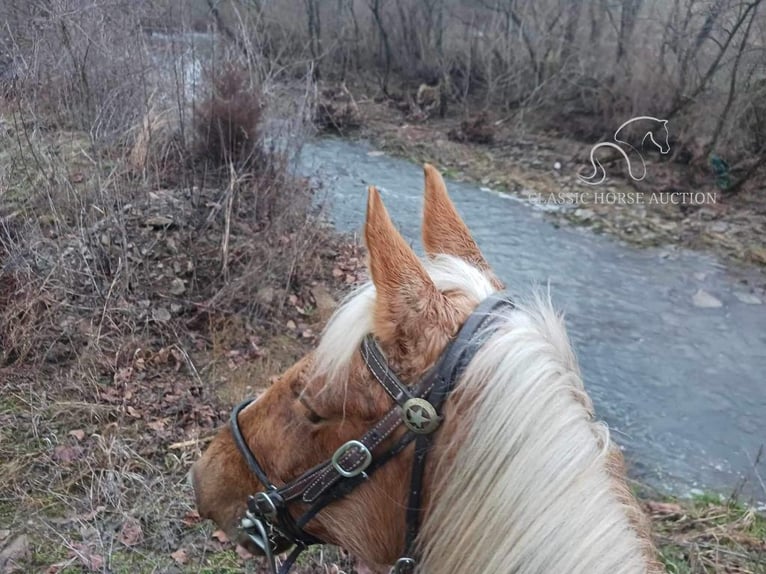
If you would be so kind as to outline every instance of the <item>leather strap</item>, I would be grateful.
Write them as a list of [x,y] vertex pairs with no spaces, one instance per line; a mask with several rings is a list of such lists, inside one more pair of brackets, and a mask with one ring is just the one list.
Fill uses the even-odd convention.
[[[443,353],[431,373],[436,377],[436,381],[427,397],[429,401],[439,413],[445,400],[462,376],[464,370],[484,341],[486,334],[482,330],[493,317],[496,312],[504,307],[513,308],[513,304],[506,293],[500,292],[486,299],[477,307],[461,328],[457,336]],[[433,433],[417,436],[411,474],[409,496],[406,517],[405,551],[402,557],[414,560],[415,545],[422,512],[421,502],[425,462],[433,442]]]
[[370,372],[398,405],[403,406],[406,401],[413,398],[408,387],[400,381],[393,371],[391,370],[383,353],[372,334],[368,334],[363,340],[361,346],[361,351],[362,357]]

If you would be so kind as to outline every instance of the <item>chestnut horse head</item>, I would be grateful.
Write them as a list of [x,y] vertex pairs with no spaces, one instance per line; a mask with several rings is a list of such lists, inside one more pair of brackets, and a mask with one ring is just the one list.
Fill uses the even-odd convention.
[[[442,419],[423,469],[422,524],[416,541],[417,571],[432,574],[475,572],[534,574],[655,574],[663,571],[655,560],[644,517],[625,484],[622,460],[604,425],[594,421],[591,402],[585,391],[561,318],[552,309],[548,298],[539,296],[497,312],[440,410]],[[332,317],[316,350],[302,358],[235,418],[238,424],[222,429],[191,471],[199,512],[253,551],[253,545],[239,528],[247,509],[248,496],[265,491],[236,441],[236,431],[272,485],[289,485],[309,471],[322,464],[348,442],[361,438],[392,412],[393,399],[368,367],[360,349],[372,333],[392,373],[413,387],[429,372],[477,306],[502,288],[446,193],[444,182],[436,169],[426,165],[423,240],[427,259],[419,259],[391,222],[378,192],[370,187],[364,233],[371,281],[350,295]],[[360,484],[320,509],[301,530],[312,539],[341,546],[370,564],[391,565],[404,553],[406,515],[415,448],[408,444],[365,480],[353,476]],[[371,450],[374,460],[407,434],[402,424]],[[299,496],[284,506],[291,520],[298,520],[311,506]],[[273,551],[285,551],[286,540],[275,540]]]

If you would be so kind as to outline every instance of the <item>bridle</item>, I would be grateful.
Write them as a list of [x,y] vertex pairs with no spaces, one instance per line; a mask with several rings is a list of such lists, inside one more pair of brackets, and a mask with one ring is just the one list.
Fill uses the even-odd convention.
[[[373,376],[396,403],[373,427],[357,440],[350,440],[339,447],[331,458],[306,471],[297,478],[280,487],[273,484],[247,444],[240,427],[238,416],[254,399],[245,400],[231,411],[230,425],[235,443],[247,464],[266,490],[248,497],[246,515],[241,519],[240,528],[265,555],[273,574],[287,574],[301,552],[309,546],[323,542],[304,531],[304,527],[327,505],[345,496],[360,484],[368,480],[376,470],[400,453],[414,440],[415,446],[406,516],[405,550],[392,569],[393,574],[409,574],[416,569],[415,546],[421,518],[421,499],[425,461],[432,444],[434,433],[440,426],[442,405],[484,340],[487,332],[486,326],[494,320],[500,310],[514,306],[506,293],[494,293],[478,305],[426,375],[412,388],[403,383],[390,368],[383,353],[372,335],[365,337],[360,348],[361,355]],[[402,423],[408,429],[389,449],[378,452],[378,448]],[[290,502],[301,502],[308,505],[308,510],[296,520],[286,508]],[[277,568],[275,553],[278,548],[294,546],[286,560]]]

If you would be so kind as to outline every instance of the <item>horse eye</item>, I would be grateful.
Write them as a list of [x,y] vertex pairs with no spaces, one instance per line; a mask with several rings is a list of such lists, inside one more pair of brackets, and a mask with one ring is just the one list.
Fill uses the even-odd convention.
[[313,409],[308,403],[303,396],[299,396],[298,399],[306,410],[309,411],[306,418],[313,424],[317,424],[325,420],[317,413]]

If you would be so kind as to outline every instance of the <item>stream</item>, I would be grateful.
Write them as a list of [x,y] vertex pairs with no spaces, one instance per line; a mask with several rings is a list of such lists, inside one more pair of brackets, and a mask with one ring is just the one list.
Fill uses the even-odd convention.
[[[747,304],[735,295],[748,292],[741,273],[730,272],[713,257],[673,248],[638,249],[583,229],[555,226],[537,209],[511,196],[495,193],[477,185],[446,180],[450,195],[490,264],[513,293],[526,294],[532,287],[549,285],[555,306],[566,313],[569,334],[579,359],[587,389],[595,404],[598,416],[609,424],[614,440],[624,448],[631,477],[659,489],[683,495],[710,488],[727,495],[746,477],[744,492],[762,501],[766,495],[753,470],[755,457],[766,440],[766,304]],[[386,206],[405,237],[419,249],[423,178],[421,166],[375,152],[368,144],[321,138],[305,145],[300,160],[300,171],[317,179],[328,204],[328,216],[340,231],[360,232],[364,221],[367,185],[374,184],[381,190]],[[720,308],[695,307],[691,296],[701,288],[724,303]],[[766,468],[763,460],[758,467],[762,477]]]

